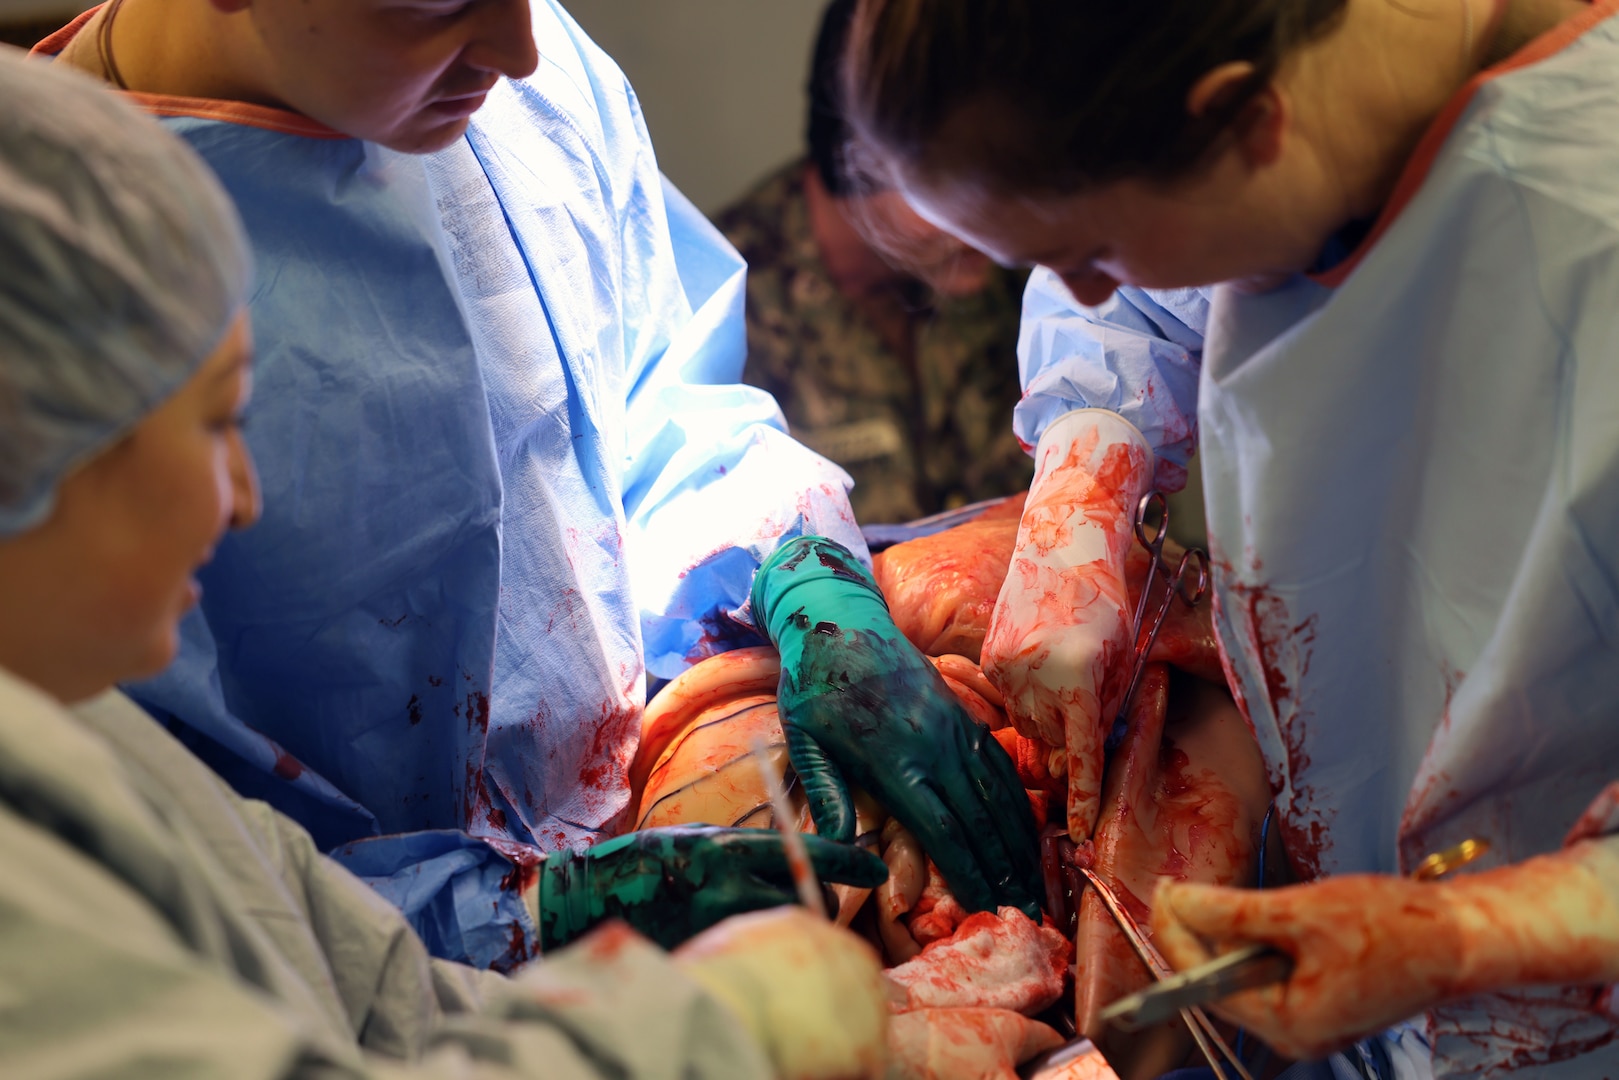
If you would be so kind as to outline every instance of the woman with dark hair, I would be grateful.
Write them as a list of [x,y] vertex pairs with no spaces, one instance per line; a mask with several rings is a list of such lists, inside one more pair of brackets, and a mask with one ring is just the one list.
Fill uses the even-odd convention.
[[[1181,966],[1245,943],[1267,942],[1295,958],[1289,982],[1231,998],[1221,1011],[1287,1054],[1312,1057],[1424,1011],[1435,1074],[1595,1077],[1619,1066],[1619,1026],[1610,985],[1619,977],[1619,723],[1619,422],[1619,3],[1609,0],[1210,0],[1152,5],[1040,0],[862,0],[848,54],[851,123],[920,215],[1008,265],[1040,264],[1033,308],[1094,330],[1087,342],[1024,316],[1024,388],[1045,394],[1033,490],[984,656],[1020,729],[1066,746],[1071,779],[1070,832],[1082,840],[1095,818],[1104,738],[1120,698],[1130,636],[1120,571],[1137,500],[1195,436],[1204,462],[1218,627],[1230,679],[1270,767],[1279,827],[1302,885],[1263,893],[1166,885],[1153,906],[1159,944]],[[1123,363],[1113,324],[1150,336],[1154,320],[1135,317],[1177,289],[1216,284],[1206,335],[1165,350],[1192,365]],[[1464,840],[1487,840],[1490,853],[1454,881],[1416,885],[1406,875]]]

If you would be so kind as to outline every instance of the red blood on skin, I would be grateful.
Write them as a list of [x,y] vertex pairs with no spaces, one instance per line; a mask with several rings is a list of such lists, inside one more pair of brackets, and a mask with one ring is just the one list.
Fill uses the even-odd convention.
[[968,714],[976,722],[995,733],[1006,728],[1007,724],[1004,714],[970,687],[947,674],[941,673],[942,678]]
[[[1257,806],[1243,807],[1236,776],[1219,774],[1219,767],[1199,766],[1167,737],[1160,752],[1154,841],[1164,860],[1156,873],[1179,880],[1212,881],[1223,884],[1243,880],[1251,869],[1256,852],[1255,828],[1262,810]],[[1246,736],[1233,720],[1229,730]]]
[[1191,789],[1192,785],[1185,772],[1190,763],[1188,756],[1167,739],[1160,745],[1159,756],[1159,768],[1163,778],[1161,789],[1165,795],[1173,796],[1184,794]]
[[[1148,926],[1152,889],[1163,878],[1225,884],[1247,880],[1254,867],[1254,833],[1269,797],[1256,751],[1223,690],[1190,678],[1175,683],[1172,703],[1169,670],[1157,662],[1147,667],[1131,712],[1125,740],[1110,761],[1102,813],[1094,834],[1095,870],[1107,881],[1127,915],[1139,926]],[[1089,889],[1082,899],[1079,938],[1081,959],[1075,997],[1081,1025],[1094,1028],[1096,1012],[1109,1001],[1147,985],[1148,974],[1098,895]]]
[[[1151,912],[1124,881],[1125,875],[1156,870],[1135,865],[1142,855],[1153,856],[1154,844],[1140,832],[1152,826],[1150,799],[1155,785],[1160,743],[1168,706],[1169,673],[1165,665],[1153,664],[1144,669],[1141,685],[1130,709],[1126,740],[1114,754],[1107,778],[1105,798],[1094,835],[1096,873],[1109,884],[1132,921],[1143,926]],[[1096,1014],[1110,1001],[1142,987],[1147,977],[1127,940],[1094,888],[1086,890],[1081,900],[1078,939],[1078,975],[1076,985],[1076,1021],[1083,1032],[1094,1026]]]

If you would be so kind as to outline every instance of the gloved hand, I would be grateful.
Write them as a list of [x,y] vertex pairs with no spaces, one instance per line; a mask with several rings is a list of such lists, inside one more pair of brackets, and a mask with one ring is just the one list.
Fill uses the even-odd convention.
[[1296,966],[1288,982],[1239,993],[1213,1006],[1224,1018],[1243,1026],[1284,1055],[1315,1059],[1447,1000],[1518,986],[1596,984],[1619,980],[1619,854],[1616,839],[1593,841],[1507,867],[1428,884],[1390,875],[1347,875],[1266,892],[1161,881],[1153,897],[1153,936],[1168,962],[1181,969],[1208,961],[1216,953],[1259,941],[1292,955]]
[[855,815],[846,781],[860,785],[910,830],[937,864],[960,903],[972,912],[1012,905],[1037,919],[1041,885],[1036,824],[1013,763],[987,729],[971,720],[935,668],[898,630],[873,579],[846,548],[824,537],[803,537],[783,545],[760,568],[751,591],[754,617],[780,651],[782,669],[777,702],[790,758],[804,789],[820,836],[844,842],[854,839]]
[[891,1020],[889,1039],[891,1058],[889,1080],[1017,1080],[1016,1066],[1063,1043],[1062,1037],[1048,1025],[1007,1009],[979,1007],[946,1007],[906,1011]]
[[[538,919],[542,951],[559,947],[605,919],[616,917],[665,948],[671,948],[731,915],[797,902],[781,838],[772,830],[693,825],[645,829],[598,844],[580,853],[566,851],[549,854],[538,871]],[[812,863],[820,879],[872,889],[888,877],[886,867],[877,855],[807,834],[804,839]]]
[[683,971],[736,1013],[775,1064],[779,1080],[877,1080],[884,1075],[888,1002],[878,958],[869,945],[855,935],[797,909],[785,908],[730,918],[693,939],[674,954]]
[[1134,541],[1134,513],[1153,476],[1153,453],[1136,427],[1107,409],[1084,409],[1064,414],[1047,427],[1036,450],[1036,472],[1021,520],[1016,547],[983,644],[983,670],[1003,696],[1009,720],[1020,734],[1066,750],[1068,783],[1067,824],[1071,840],[1080,844],[1092,835],[1100,808],[1104,743],[1125,692],[1133,650],[1132,617],[1125,577],[1125,559]]

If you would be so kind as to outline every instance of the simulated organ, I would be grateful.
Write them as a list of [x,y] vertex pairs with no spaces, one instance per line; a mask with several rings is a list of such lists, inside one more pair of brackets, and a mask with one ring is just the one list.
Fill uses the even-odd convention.
[[[1148,982],[1148,976],[1100,905],[1079,886],[1078,863],[1110,879],[1144,928],[1157,879],[1246,884],[1253,873],[1257,827],[1270,797],[1256,746],[1226,691],[1208,611],[1175,605],[1159,638],[1122,743],[1113,753],[1098,797],[1099,817],[1093,837],[1076,846],[1063,827],[1067,793],[1068,749],[1022,733],[1008,722],[1003,694],[970,655],[982,644],[1018,538],[1020,498],[963,526],[879,553],[873,568],[899,627],[927,653],[972,717],[991,729],[1013,760],[1038,822],[1055,817],[1046,849],[1046,918],[1039,925],[1012,908],[969,914],[955,899],[915,838],[872,800],[856,793],[858,834],[889,866],[890,878],[872,894],[842,890],[839,920],[868,935],[886,958],[896,1019],[889,1042],[913,1076],[1010,1076],[1012,1064],[1051,1045],[1057,1034],[1035,1019],[1072,992],[1078,1026],[1086,1031],[1101,1005]],[[698,665],[667,686],[646,709],[641,750],[632,768],[635,828],[692,821],[766,827],[773,821],[752,749],[762,742],[771,769],[787,776],[801,830],[814,828],[790,774],[774,696],[780,669],[772,649],[729,652]],[[1178,1065],[1190,1045],[1178,1032],[1160,1030],[1125,1044],[1094,1031],[1119,1066]],[[1125,559],[1128,604],[1146,575],[1147,555],[1139,547]],[[1002,1062],[1004,1073],[967,1064],[981,1059]]]

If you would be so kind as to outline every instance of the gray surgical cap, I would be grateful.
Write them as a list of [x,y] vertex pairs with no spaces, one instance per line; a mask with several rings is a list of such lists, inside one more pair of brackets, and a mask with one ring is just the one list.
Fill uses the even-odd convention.
[[205,164],[179,139],[86,76],[0,47],[0,539],[26,530],[48,516],[58,484],[69,471],[120,436],[181,386],[219,344],[245,298],[250,276],[250,254],[235,209]]

